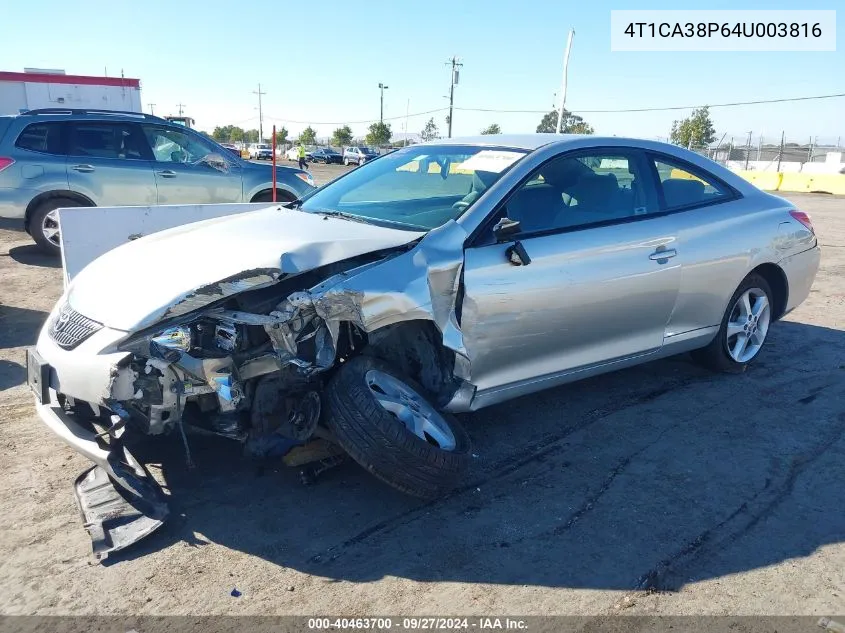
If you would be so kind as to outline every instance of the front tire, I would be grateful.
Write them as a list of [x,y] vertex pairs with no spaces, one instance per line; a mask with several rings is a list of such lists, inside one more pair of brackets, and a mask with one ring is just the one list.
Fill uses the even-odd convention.
[[37,206],[31,214],[28,225],[30,234],[40,250],[46,254],[57,257],[61,255],[61,245],[57,209],[63,208],[88,206],[68,198],[57,198],[48,199]]
[[407,494],[422,498],[438,497],[451,490],[471,459],[469,437],[457,421],[448,414],[435,410],[422,387],[382,360],[362,355],[353,358],[343,364],[330,382],[325,393],[329,413],[327,423],[341,447],[359,464],[382,481]]
[[772,291],[767,281],[761,275],[751,274],[744,279],[730,299],[717,335],[709,345],[692,353],[693,358],[702,365],[714,371],[732,373],[741,373],[745,371],[749,363],[757,357],[766,340],[770,326],[773,321],[773,308]]

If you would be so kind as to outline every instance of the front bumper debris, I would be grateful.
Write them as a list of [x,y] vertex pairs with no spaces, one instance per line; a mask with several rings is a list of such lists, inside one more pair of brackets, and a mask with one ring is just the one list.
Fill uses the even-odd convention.
[[86,528],[92,539],[93,551],[97,560],[103,560],[112,552],[123,549],[147,536],[163,524],[169,513],[165,495],[158,484],[118,440],[107,448],[102,446],[94,432],[79,425],[57,404],[37,402],[36,409],[40,418],[54,433],[75,450],[94,462],[96,466],[84,472],[76,481],[74,489]]
[[83,519],[85,528],[91,537],[93,552],[96,559],[103,560],[112,552],[124,549],[149,535],[163,524],[168,514],[168,508],[161,490],[152,478],[147,477],[148,495],[142,499],[117,488],[111,480],[107,471],[98,465],[82,473],[74,484],[74,490]]

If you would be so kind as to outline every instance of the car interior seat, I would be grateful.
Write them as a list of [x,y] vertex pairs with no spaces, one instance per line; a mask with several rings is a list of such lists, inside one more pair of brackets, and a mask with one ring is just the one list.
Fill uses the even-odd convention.
[[677,178],[670,178],[663,181],[662,185],[665,201],[668,207],[673,207],[682,206],[702,201],[706,196],[704,183],[699,180]]

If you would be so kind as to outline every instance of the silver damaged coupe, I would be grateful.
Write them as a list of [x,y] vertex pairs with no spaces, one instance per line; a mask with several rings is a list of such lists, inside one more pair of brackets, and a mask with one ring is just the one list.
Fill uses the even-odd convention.
[[[291,203],[170,229],[124,244],[92,262],[74,278],[47,320],[27,361],[39,417],[63,440],[96,463],[75,485],[98,556],[122,548],[151,532],[167,517],[167,498],[127,448],[138,434],[167,435],[190,451],[191,429],[239,440],[251,454],[302,457],[311,448],[323,461],[346,454],[384,482],[414,496],[433,497],[451,488],[471,458],[470,438],[453,416],[578,379],[685,352],[715,371],[741,372],[760,354],[772,325],[807,298],[819,265],[820,251],[809,217],[789,202],[763,192],[714,162],[676,146],[633,139],[535,134],[445,140],[407,147],[377,158]],[[143,264],[143,275],[127,273]]]

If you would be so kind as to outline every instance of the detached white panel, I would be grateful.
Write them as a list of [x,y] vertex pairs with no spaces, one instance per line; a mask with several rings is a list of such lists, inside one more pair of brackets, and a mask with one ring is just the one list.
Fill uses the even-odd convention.
[[[164,230],[204,220],[251,211],[269,207],[268,203],[230,203],[216,204],[109,207],[76,207],[59,209],[59,219],[62,247],[62,259],[66,285],[89,263],[103,254],[129,241]],[[140,271],[144,262],[137,262]]]

